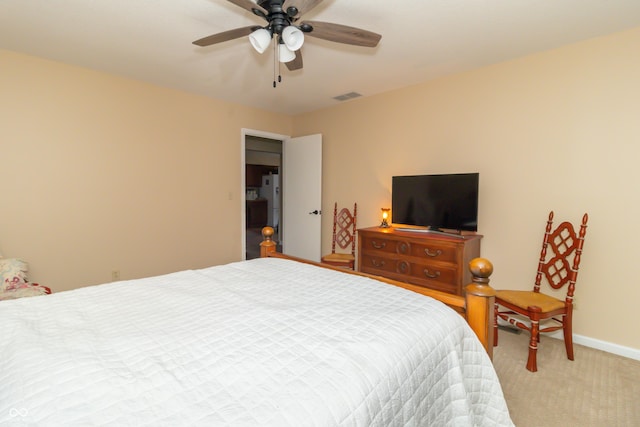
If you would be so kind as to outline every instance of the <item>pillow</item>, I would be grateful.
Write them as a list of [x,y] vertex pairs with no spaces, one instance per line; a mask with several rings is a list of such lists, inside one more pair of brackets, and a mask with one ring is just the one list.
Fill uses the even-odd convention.
[[27,278],[28,264],[20,259],[12,258],[0,258],[0,278],[2,287],[17,283],[27,282]]
[[49,289],[45,287],[37,285],[26,284],[26,285],[21,287],[10,289],[6,289],[0,293],[0,301],[4,300],[15,299],[26,297],[45,295],[51,292]]
[[30,286],[30,284],[24,280],[16,276],[11,279],[6,278],[4,282],[0,284],[0,293],[4,293],[10,291],[14,291],[18,289],[26,288]]

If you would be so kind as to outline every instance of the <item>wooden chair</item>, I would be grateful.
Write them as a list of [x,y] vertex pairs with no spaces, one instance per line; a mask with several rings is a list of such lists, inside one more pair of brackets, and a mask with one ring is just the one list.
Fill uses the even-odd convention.
[[[541,332],[550,332],[563,329],[566,352],[569,360],[574,360],[572,333],[572,317],[574,293],[588,219],[588,214],[584,214],[578,235],[570,222],[563,222],[552,232],[553,210],[549,214],[533,291],[501,290],[496,291],[495,305],[494,346],[498,345],[498,317],[520,328],[530,332],[529,354],[526,368],[533,372],[537,372],[537,350]],[[541,284],[543,277],[552,289],[557,290],[568,284],[564,301],[555,298],[540,292]],[[542,329],[540,321],[555,322]],[[507,310],[500,312],[500,306]],[[549,247],[551,254],[547,254]]]
[[[334,207],[332,245],[332,253],[322,257],[321,261],[326,264],[351,269],[355,269],[356,222],[357,210],[357,203],[354,203],[353,214],[346,208],[341,209],[339,213],[335,202]],[[342,251],[346,250],[350,247],[351,253],[342,253],[336,252],[336,244]]]

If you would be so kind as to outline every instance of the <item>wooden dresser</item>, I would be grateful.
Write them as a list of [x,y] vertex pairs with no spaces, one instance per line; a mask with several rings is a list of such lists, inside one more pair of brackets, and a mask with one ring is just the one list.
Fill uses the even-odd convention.
[[381,276],[462,296],[464,286],[471,283],[472,277],[468,267],[470,260],[480,256],[480,244],[482,236],[477,234],[454,236],[436,233],[429,233],[406,231],[400,231],[394,228],[371,227],[358,230],[358,271]]

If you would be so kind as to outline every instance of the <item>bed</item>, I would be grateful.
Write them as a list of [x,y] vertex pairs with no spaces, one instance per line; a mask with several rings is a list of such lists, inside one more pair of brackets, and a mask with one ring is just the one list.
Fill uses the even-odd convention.
[[263,258],[148,278],[87,287],[48,295],[0,302],[0,425],[95,425],[170,426],[193,425],[216,426],[466,426],[513,425],[487,350],[467,321],[469,307],[464,304],[456,311],[435,299],[372,278],[285,258],[272,251],[268,237],[262,246]]

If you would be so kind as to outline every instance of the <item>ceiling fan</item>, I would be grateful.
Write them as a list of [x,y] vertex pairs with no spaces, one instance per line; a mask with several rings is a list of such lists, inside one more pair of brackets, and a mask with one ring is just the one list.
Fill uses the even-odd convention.
[[248,36],[253,47],[260,53],[264,52],[273,38],[277,44],[279,61],[285,64],[290,71],[301,69],[303,64],[300,48],[304,41],[304,34],[318,38],[334,42],[366,47],[375,47],[381,39],[381,35],[358,28],[337,24],[318,21],[300,21],[301,16],[318,5],[323,0],[260,0],[256,2],[249,0],[226,0],[249,11],[267,21],[267,26],[261,27],[256,25],[237,28],[202,38],[193,42],[195,45],[204,47],[242,37]]

